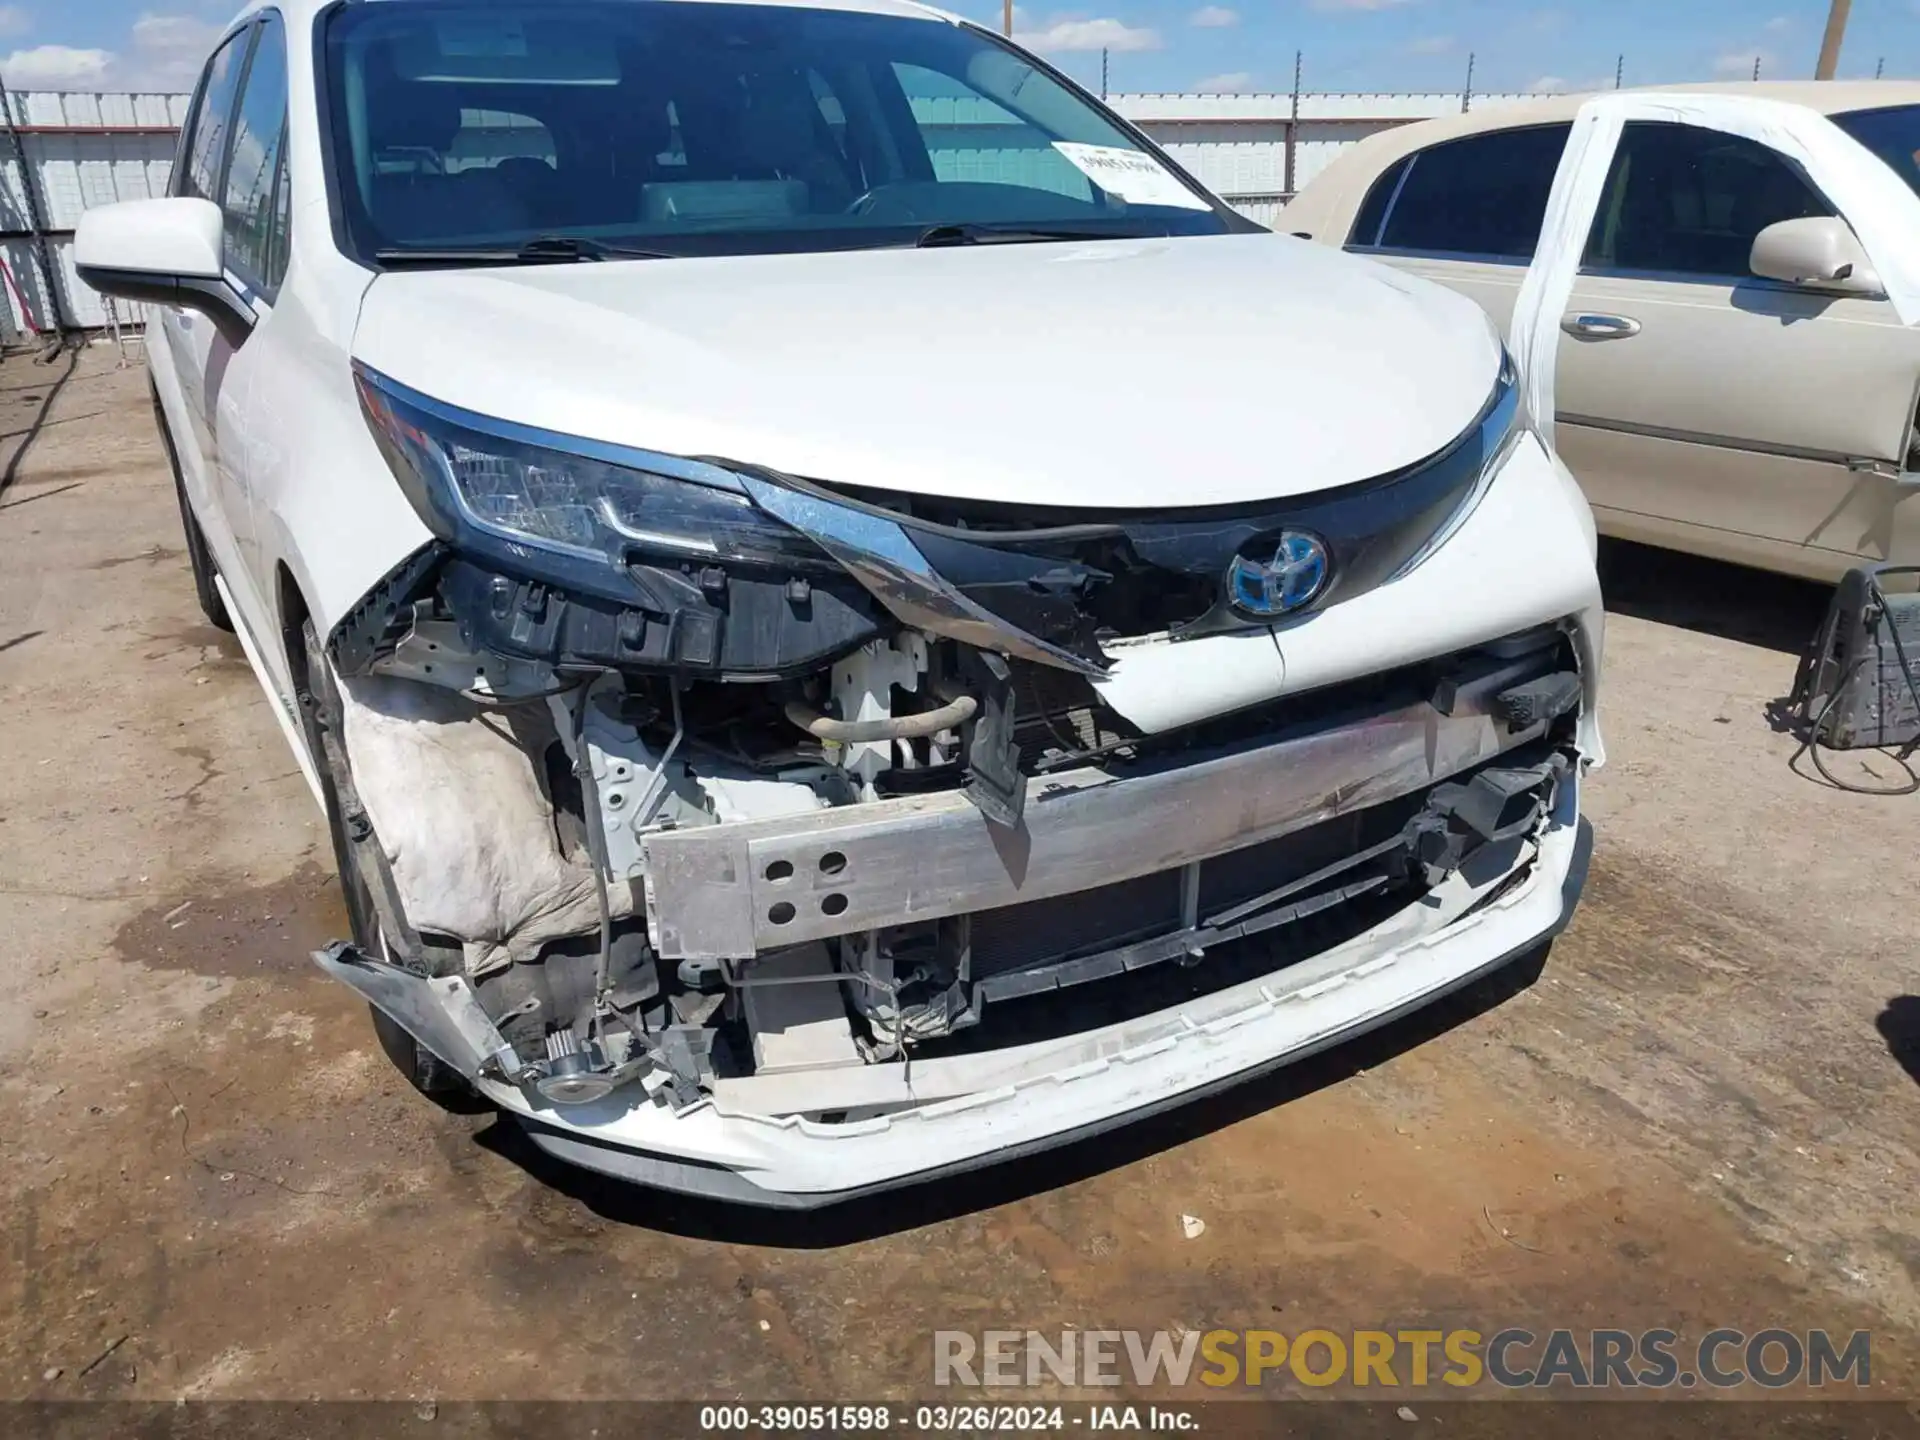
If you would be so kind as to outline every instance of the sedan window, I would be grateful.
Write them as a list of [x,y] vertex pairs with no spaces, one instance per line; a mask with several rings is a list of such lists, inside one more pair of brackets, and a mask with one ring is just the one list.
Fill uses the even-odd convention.
[[1502,130],[1446,142],[1419,152],[1381,177],[1361,207],[1360,217],[1379,216],[1376,240],[1356,232],[1349,243],[1422,253],[1456,254],[1519,261],[1530,259],[1536,246],[1548,196],[1571,126],[1562,124]]

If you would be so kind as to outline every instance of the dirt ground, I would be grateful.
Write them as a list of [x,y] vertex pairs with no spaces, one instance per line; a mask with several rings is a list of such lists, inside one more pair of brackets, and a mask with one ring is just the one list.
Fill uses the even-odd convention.
[[323,828],[239,649],[198,617],[141,370],[100,346],[73,362],[0,364],[0,629],[0,937],[0,1397],[847,1398],[927,1394],[936,1328],[1532,1327],[1873,1329],[1876,1392],[1920,1398],[1920,965],[1915,964],[1920,801],[1836,794],[1789,771],[1792,743],[1764,722],[1824,601],[1796,583],[1622,547],[1604,555],[1612,608],[1605,701],[1610,762],[1586,792],[1599,837],[1587,899],[1547,958],[1387,1031],[1211,1103],[1033,1162],[816,1216],[766,1216],[624,1189],[546,1163],[491,1116],[444,1114],[409,1091],[376,1050],[364,1009],[306,958],[345,926]]

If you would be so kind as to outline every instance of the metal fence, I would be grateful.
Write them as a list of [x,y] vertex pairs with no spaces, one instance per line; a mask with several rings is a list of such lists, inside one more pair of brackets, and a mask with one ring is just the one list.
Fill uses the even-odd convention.
[[[8,96],[4,113],[12,134],[0,133],[0,260],[5,262],[5,338],[16,339],[29,331],[139,323],[145,307],[106,301],[79,281],[72,266],[72,236],[80,214],[90,206],[165,194],[187,95],[21,91]],[[1463,109],[1462,94],[1282,93],[1272,94],[1118,94],[1108,103],[1151,135],[1208,187],[1260,224],[1275,224],[1285,203],[1343,149],[1376,131]],[[971,176],[988,164],[1030,168],[1036,157],[994,147],[990,117],[931,95],[914,101],[916,110],[947,106],[954,113],[922,116],[950,131],[936,159]],[[1494,108],[1535,97],[1473,94],[1473,108]]]

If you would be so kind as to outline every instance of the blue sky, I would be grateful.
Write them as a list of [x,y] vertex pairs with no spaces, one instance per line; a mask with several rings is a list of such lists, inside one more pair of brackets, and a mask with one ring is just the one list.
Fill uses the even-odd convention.
[[[1113,90],[1288,90],[1295,49],[1305,52],[1304,87],[1311,90],[1457,91],[1473,53],[1476,90],[1581,89],[1612,82],[1617,55],[1624,55],[1627,84],[1748,77],[1758,56],[1765,78],[1810,76],[1828,0],[1340,0],[1103,0],[1060,8],[1030,0],[1017,11],[1020,37],[1084,81],[1098,84],[1102,43],[1109,49]],[[233,0],[0,0],[0,75],[14,88],[186,88],[213,30],[234,8]],[[1920,0],[1854,0],[1841,74],[1868,77],[1883,58],[1887,76],[1920,77]],[[947,0],[950,6],[998,26],[1000,0]]]

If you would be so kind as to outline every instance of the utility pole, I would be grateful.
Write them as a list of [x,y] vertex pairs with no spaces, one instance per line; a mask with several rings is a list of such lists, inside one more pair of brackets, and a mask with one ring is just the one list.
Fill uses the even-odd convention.
[[1467,65],[1466,78],[1462,96],[1461,113],[1469,113],[1471,100],[1475,59],[1475,54],[1470,52]]
[[1014,0],[1003,0],[1003,34],[1010,39],[1013,35],[1014,21]]
[[1624,54],[1622,53],[1617,58],[1614,86],[1616,90],[1622,88],[1624,69]]
[[1815,73],[1815,80],[1829,80],[1834,79],[1852,0],[1830,0],[1830,7]]
[[1876,64],[1875,79],[1878,80],[1883,79],[1885,62],[1884,57],[1880,57]]
[[1101,85],[1100,94],[1103,101],[1107,100],[1109,85],[1109,51],[1108,47],[1103,47],[1101,53]]
[[1762,60],[1760,56],[1756,54],[1752,75],[1753,81],[1758,82],[1761,74],[1761,66]]

